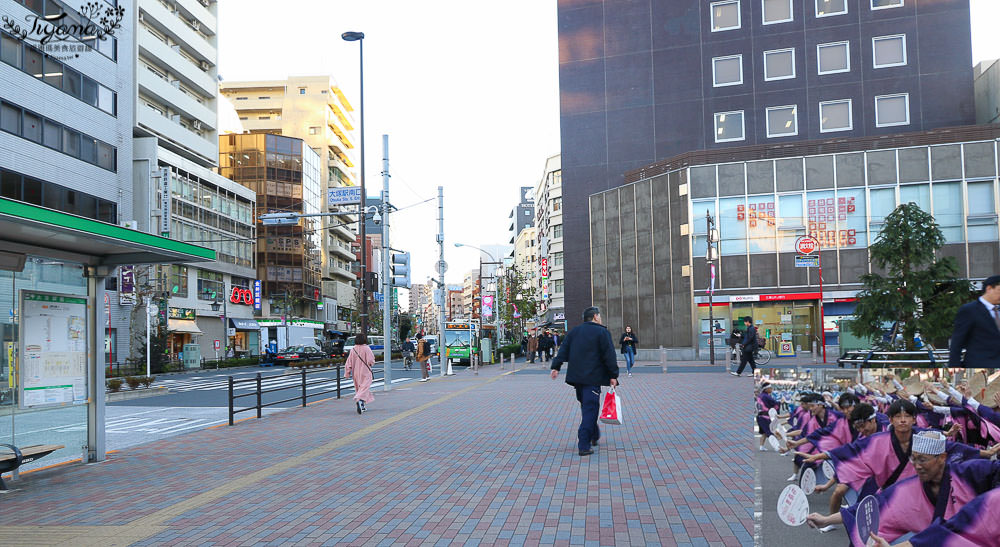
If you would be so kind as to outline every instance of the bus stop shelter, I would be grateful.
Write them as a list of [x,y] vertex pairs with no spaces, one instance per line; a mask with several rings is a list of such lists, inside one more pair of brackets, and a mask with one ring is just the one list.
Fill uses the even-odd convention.
[[55,453],[62,460],[81,458],[87,463],[105,459],[105,377],[103,363],[104,345],[103,341],[105,282],[122,265],[189,263],[216,260],[213,250],[146,233],[5,198],[0,198],[0,334],[3,389],[8,395],[0,406],[0,442],[17,446],[58,443],[66,446]]

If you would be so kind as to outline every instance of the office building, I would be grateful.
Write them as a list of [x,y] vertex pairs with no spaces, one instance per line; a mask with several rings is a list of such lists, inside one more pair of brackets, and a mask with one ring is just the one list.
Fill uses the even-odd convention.
[[355,314],[356,273],[351,270],[357,254],[351,250],[357,236],[357,216],[345,211],[356,210],[356,206],[327,205],[327,189],[360,184],[357,171],[357,126],[353,107],[336,81],[331,76],[301,76],[280,80],[254,81],[225,81],[220,84],[220,93],[233,103],[246,130],[251,133],[267,133],[299,138],[320,155],[322,163],[320,195],[322,202],[315,205],[328,212],[345,212],[341,215],[323,218],[324,234],[320,239],[322,284],[321,288],[327,325],[330,330],[349,331],[345,318]]
[[[930,131],[975,123],[969,2],[923,2],[911,0],[840,0],[795,2],[791,0],[682,0],[667,2],[648,0],[612,7],[600,2],[559,1],[562,163],[565,186],[564,244],[567,306],[571,326],[577,313],[597,297],[590,288],[605,282],[596,269],[591,279],[590,196],[622,185],[628,172],[689,153],[764,147],[779,155],[778,146],[805,141],[826,142]],[[634,211],[622,208],[621,218],[629,218]],[[612,298],[620,289],[608,286]]]
[[534,211],[535,197],[534,193],[535,188],[531,186],[519,188],[519,202],[511,211],[509,218],[510,223],[508,230],[510,237],[509,244],[514,245],[517,237],[525,227],[533,226],[535,213]]
[[562,186],[560,156],[556,155],[547,158],[543,173],[535,189],[536,205],[536,236],[538,243],[538,262],[535,266],[538,307],[538,317],[541,323],[556,322],[565,322],[564,292],[565,288],[563,242],[563,227]]

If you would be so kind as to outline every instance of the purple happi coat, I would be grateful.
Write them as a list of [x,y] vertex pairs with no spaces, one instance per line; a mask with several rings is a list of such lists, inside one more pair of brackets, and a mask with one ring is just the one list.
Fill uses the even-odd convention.
[[921,532],[911,537],[909,541],[915,547],[977,547],[1000,544],[1000,489],[993,489],[975,498],[967,503],[950,519],[936,522]]
[[816,450],[823,451],[831,450],[852,442],[857,438],[858,432],[851,427],[847,418],[841,413],[837,411],[828,410],[828,415],[832,413],[836,418],[832,420],[828,417],[827,426],[812,432],[806,438]]
[[[838,481],[861,493],[859,498],[885,488],[900,480],[915,475],[915,470],[909,461],[910,450],[904,452],[891,427],[887,431],[860,438],[853,442],[827,452],[835,468]],[[948,446],[949,460],[959,460],[980,458],[978,449],[970,446],[949,441]],[[921,428],[913,428],[913,434],[920,432]]]
[[760,434],[766,437],[771,435],[771,422],[768,411],[772,408],[777,409],[780,407],[780,403],[767,393],[761,392],[756,401],[758,413],[756,418]]
[[[890,542],[906,534],[920,532],[932,524],[953,517],[964,505],[983,493],[991,490],[1000,484],[1000,463],[982,459],[948,464],[945,468],[937,497],[933,496],[929,488],[914,475],[903,480],[877,494],[879,509],[879,524],[878,535]],[[868,537],[863,540],[858,536],[855,518],[857,505],[840,510],[846,527],[854,546],[864,546]]]

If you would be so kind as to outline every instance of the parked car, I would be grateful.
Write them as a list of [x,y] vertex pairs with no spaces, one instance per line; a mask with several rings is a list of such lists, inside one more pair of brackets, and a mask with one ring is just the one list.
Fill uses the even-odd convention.
[[[381,359],[384,352],[384,337],[373,335],[368,337],[369,339],[369,346],[376,358]],[[345,356],[350,353],[355,344],[353,338],[351,338],[344,344],[343,351]]]
[[323,359],[327,358],[327,354],[322,351],[319,347],[313,346],[291,346],[278,353],[275,357],[275,362],[279,364],[286,364],[288,363]]

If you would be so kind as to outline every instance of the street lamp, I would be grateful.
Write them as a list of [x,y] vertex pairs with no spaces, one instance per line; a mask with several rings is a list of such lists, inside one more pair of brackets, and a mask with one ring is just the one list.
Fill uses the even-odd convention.
[[[361,208],[365,208],[367,197],[365,183],[365,148],[364,101],[363,52],[363,46],[364,32],[349,31],[342,34],[342,39],[349,42],[357,41],[359,45],[360,91],[360,178]],[[368,336],[368,301],[367,288],[365,284],[365,275],[367,271],[367,246],[365,220],[363,216],[360,220],[361,266],[361,334]]]

